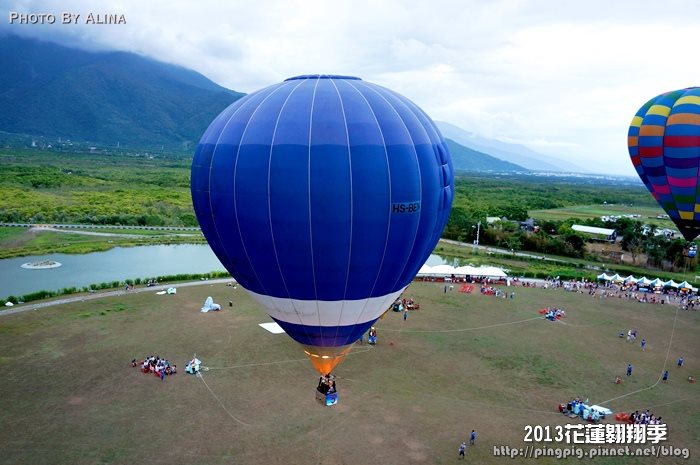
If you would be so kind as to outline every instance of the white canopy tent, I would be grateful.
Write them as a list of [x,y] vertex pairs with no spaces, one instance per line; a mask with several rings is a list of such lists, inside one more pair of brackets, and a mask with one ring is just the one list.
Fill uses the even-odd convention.
[[455,267],[449,265],[443,264],[441,265],[433,266],[430,270],[430,274],[435,275],[444,275],[448,276],[455,273]]
[[486,266],[476,267],[470,266],[454,267],[444,264],[431,267],[426,265],[423,265],[416,276],[444,276],[444,277],[453,275],[462,276],[480,276],[492,278],[506,278],[507,274],[500,268],[493,266]]

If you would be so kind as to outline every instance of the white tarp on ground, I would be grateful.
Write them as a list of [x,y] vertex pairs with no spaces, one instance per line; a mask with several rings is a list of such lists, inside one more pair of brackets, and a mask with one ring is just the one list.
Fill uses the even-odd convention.
[[260,323],[259,326],[260,326],[266,330],[274,334],[281,334],[285,332],[276,322],[270,322],[268,323]]
[[202,361],[198,359],[195,355],[187,364],[185,369],[187,373],[194,374],[199,373],[201,366]]
[[482,267],[464,266],[456,268],[445,264],[432,267],[425,265],[420,269],[417,275],[420,276],[449,276],[453,274],[460,276],[482,276],[494,278],[504,278],[508,275],[500,268],[492,266],[480,266]]
[[608,408],[597,405],[593,405],[592,407],[591,405],[591,409],[597,410],[599,412],[607,416],[612,415],[613,411]]
[[201,312],[205,313],[211,311],[217,311],[221,309],[220,305],[213,302],[213,298],[210,296],[205,300],[204,306],[201,308]]

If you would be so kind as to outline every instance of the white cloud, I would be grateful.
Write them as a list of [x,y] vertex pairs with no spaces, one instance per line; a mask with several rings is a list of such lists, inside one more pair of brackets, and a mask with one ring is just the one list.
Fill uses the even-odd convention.
[[698,84],[697,36],[700,29],[699,5],[692,0],[632,1],[459,0],[383,0],[348,0],[332,2],[317,0],[214,1],[104,0],[97,6],[92,0],[64,0],[59,7],[47,0],[5,0],[7,13],[116,13],[126,15],[127,25],[21,25],[0,21],[0,31],[47,38],[86,47],[129,50],[195,69],[223,86],[248,93],[297,74],[326,73],[355,75],[400,92],[424,108],[434,119],[446,121],[486,137],[518,142],[546,154],[583,160],[605,171],[634,174],[626,149],[627,125],[638,108],[650,98],[665,91]]

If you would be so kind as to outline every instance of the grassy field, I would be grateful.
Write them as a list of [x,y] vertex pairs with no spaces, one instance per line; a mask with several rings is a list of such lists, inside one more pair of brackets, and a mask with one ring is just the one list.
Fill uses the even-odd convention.
[[[606,464],[699,463],[700,426],[699,387],[684,380],[689,374],[700,375],[698,350],[699,313],[679,311],[674,307],[598,298],[556,290],[517,288],[514,300],[444,291],[442,284],[413,283],[405,294],[422,304],[405,322],[392,311],[378,322],[379,343],[375,348],[358,344],[335,374],[339,376],[340,404],[326,409],[313,400],[317,376],[299,346],[285,335],[272,335],[257,325],[270,320],[242,289],[212,284],[179,289],[177,295],[130,294],[0,317],[0,367],[3,373],[0,424],[0,464],[361,464],[452,463],[457,460],[457,446],[473,428],[479,433],[477,444],[466,451],[469,463],[491,464],[524,462],[493,456],[493,445],[523,446],[524,426],[578,423],[555,412],[558,403],[579,395],[598,403],[617,398],[607,405],[615,411],[649,408],[669,423],[668,445],[691,449],[691,459],[598,458],[590,463]],[[130,360],[154,353],[175,361],[181,370],[194,352],[208,368],[200,378],[181,373],[164,381],[130,368]],[[538,308],[556,306],[566,309],[568,318],[554,324],[538,318]],[[618,332],[634,326],[649,343],[646,351],[617,337]],[[198,309],[209,294],[224,307],[222,312],[203,314]],[[669,384],[655,384],[665,366],[671,373]],[[623,372],[628,362],[634,363],[634,375],[627,379]],[[686,364],[679,370],[674,360],[684,354]],[[540,458],[537,463],[554,464],[562,460]],[[612,382],[616,374],[626,378],[621,386]],[[553,447],[569,448],[566,444],[548,443]]]
[[640,215],[639,221],[650,224],[654,224],[662,228],[668,228],[677,229],[670,219],[659,219],[657,216],[666,214],[664,210],[657,206],[650,206],[614,204],[598,204],[594,205],[580,205],[558,208],[542,210],[529,210],[530,217],[541,220],[547,220],[562,221],[572,218],[582,219],[595,218],[603,216]]
[[[493,265],[504,268],[512,276],[521,276],[526,272],[528,277],[550,277],[561,276],[570,279],[584,279],[592,281],[604,271],[610,274],[618,273],[625,276],[631,274],[639,277],[644,276],[659,277],[665,281],[672,279],[678,282],[687,281],[695,284],[697,274],[694,269],[683,272],[673,272],[652,269],[641,264],[642,260],[636,265],[613,263],[605,263],[598,261],[579,259],[548,254],[541,254],[552,260],[543,260],[518,256],[507,253],[488,252],[483,249],[474,249],[468,244],[458,245],[441,240],[435,248],[433,253],[459,266],[470,264],[475,265]],[[527,252],[535,256],[540,256],[540,254]]]
[[[105,251],[115,247],[126,247],[146,245],[187,243],[204,243],[204,237],[198,233],[188,233],[168,231],[130,230],[80,230],[76,232],[39,230],[15,227],[0,227],[0,259],[22,256],[62,253],[77,254]],[[85,232],[96,232],[101,234],[114,233],[114,236],[82,234]]]
[[163,155],[155,156],[136,156],[124,154],[103,155],[80,153],[62,153],[34,150],[0,149],[0,167],[4,175],[0,182],[0,219],[9,222],[60,223],[196,226],[196,219],[192,210],[189,178],[190,162],[187,158]]

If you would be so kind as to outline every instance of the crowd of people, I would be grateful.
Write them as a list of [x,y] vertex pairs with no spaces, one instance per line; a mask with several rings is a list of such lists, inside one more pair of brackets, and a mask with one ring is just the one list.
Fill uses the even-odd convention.
[[634,413],[628,414],[624,412],[621,412],[615,415],[615,419],[618,421],[627,422],[631,424],[642,424],[647,425],[664,424],[661,416],[657,417],[648,409],[643,412],[636,410]]
[[[142,372],[147,374],[152,373],[161,378],[162,380],[166,376],[177,374],[177,366],[166,359],[162,358],[158,355],[148,355],[138,362],[136,358],[133,358],[131,363],[132,367],[138,367]],[[201,366],[201,362],[195,355],[187,364],[185,370],[187,373],[196,374],[200,371]]]
[[398,312],[402,312],[406,310],[416,310],[420,308],[419,304],[415,302],[413,298],[408,298],[408,299],[404,297],[403,299],[397,299],[392,306],[392,310]]
[[587,405],[585,401],[578,397],[577,397],[564,404],[559,404],[559,410],[560,412],[570,417],[579,417],[586,421],[597,422],[606,417],[605,412],[594,407]]
[[167,375],[172,375],[177,373],[177,366],[166,359],[161,358],[158,356],[148,355],[138,362],[135,358],[132,361],[132,367],[140,367],[141,371],[147,374],[149,373],[153,373],[163,379]]
[[557,278],[547,278],[541,283],[522,281],[523,286],[532,287],[541,287],[547,289],[562,289],[570,292],[583,293],[602,299],[607,298],[613,298],[631,300],[641,303],[654,304],[673,304],[678,305],[684,310],[696,310],[700,305],[700,296],[698,296],[667,289],[661,293],[639,289],[635,286],[627,286],[614,283],[606,283],[572,280],[564,280]]
[[[508,292],[501,289],[500,288],[485,284],[482,284],[480,288],[481,294],[486,295],[491,295],[498,298],[504,298],[504,299],[508,298],[509,294]],[[510,294],[510,298],[514,300],[515,294],[513,290]]]

